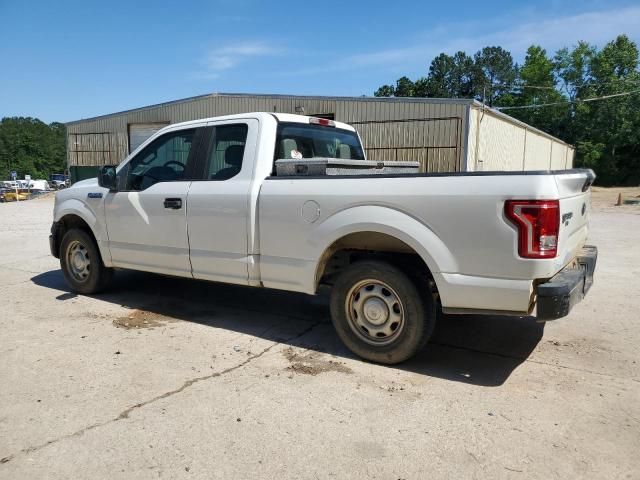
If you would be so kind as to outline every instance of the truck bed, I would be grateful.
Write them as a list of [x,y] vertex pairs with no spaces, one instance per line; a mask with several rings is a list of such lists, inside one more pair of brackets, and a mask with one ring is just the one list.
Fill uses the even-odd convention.
[[[315,269],[326,246],[352,232],[378,232],[401,240],[422,257],[436,280],[444,307],[466,309],[496,308],[516,312],[528,312],[532,293],[532,279],[549,279],[574,258],[586,239],[589,204],[588,188],[595,177],[590,170],[575,169],[560,171],[422,173],[410,174],[316,177],[269,177],[263,182],[259,200],[260,270],[264,286],[314,293],[316,286]],[[572,211],[573,220],[561,227],[557,257],[550,259],[523,259],[517,255],[516,228],[504,218],[504,202],[509,199],[559,199],[561,214]]]

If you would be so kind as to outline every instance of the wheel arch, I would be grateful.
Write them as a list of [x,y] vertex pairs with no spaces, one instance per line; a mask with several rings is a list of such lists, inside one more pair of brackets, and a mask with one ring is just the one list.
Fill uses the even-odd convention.
[[106,244],[106,234],[105,229],[101,225],[93,211],[81,202],[73,199],[66,201],[61,205],[55,209],[54,222],[57,226],[57,234],[55,238],[56,243],[55,248],[59,252],[60,245],[65,233],[72,228],[78,228],[88,233],[95,241],[105,266],[111,266],[111,258],[110,253]]
[[360,206],[339,212],[324,222],[314,233],[315,242],[322,245],[316,261],[316,269],[313,283],[315,292],[322,281],[326,277],[327,269],[341,252],[366,252],[369,256],[374,255],[392,256],[397,259],[403,256],[418,258],[429,276],[442,271],[456,271],[457,265],[452,254],[436,233],[423,223],[405,213],[388,207],[376,206]]

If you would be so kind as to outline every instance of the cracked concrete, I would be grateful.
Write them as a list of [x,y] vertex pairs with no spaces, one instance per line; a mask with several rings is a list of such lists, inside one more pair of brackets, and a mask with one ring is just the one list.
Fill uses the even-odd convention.
[[[601,249],[596,282],[587,299],[566,319],[543,325],[521,318],[447,316],[426,351],[400,367],[385,367],[361,362],[344,349],[334,334],[328,316],[326,298],[203,283],[132,272],[117,272],[115,289],[97,297],[69,294],[55,260],[47,255],[51,201],[0,205],[0,265],[5,267],[0,286],[4,308],[0,312],[0,478],[400,478],[453,477],[486,478],[633,478],[640,469],[640,387],[637,318],[640,255],[635,242],[640,229],[640,216],[631,211],[594,213],[592,239]],[[113,322],[137,311],[147,312],[158,321],[143,329],[118,328]]]
[[[28,447],[15,454],[11,454],[0,459],[0,463],[6,463],[12,460],[19,454],[30,454],[48,446],[63,440],[83,435],[86,432],[122,420],[128,419],[130,414],[134,411],[157,401],[164,399],[182,392],[196,383],[219,377],[243,367],[255,359],[259,358],[282,342],[275,342],[256,354],[251,356],[236,365],[208,375],[196,377],[186,381],[178,388],[169,391],[150,399],[136,404],[123,411],[116,417],[105,422],[92,424],[70,434],[54,439],[48,441],[42,444]],[[322,322],[318,322],[306,328],[298,334],[285,340],[285,343],[298,339],[310,332]]]

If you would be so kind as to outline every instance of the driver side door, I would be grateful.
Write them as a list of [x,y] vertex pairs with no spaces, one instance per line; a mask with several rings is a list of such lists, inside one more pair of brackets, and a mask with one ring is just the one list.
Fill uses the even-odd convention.
[[203,128],[190,128],[165,132],[147,145],[129,161],[118,170],[118,191],[108,193],[105,202],[105,211],[111,257],[114,266],[187,277],[192,277],[187,232],[187,198]]

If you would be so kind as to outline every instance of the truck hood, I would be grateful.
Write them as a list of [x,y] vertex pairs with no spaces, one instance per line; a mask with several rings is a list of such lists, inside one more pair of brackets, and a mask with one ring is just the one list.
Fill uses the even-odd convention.
[[98,181],[97,177],[93,178],[84,180],[74,183],[71,187],[72,188],[80,188],[85,187],[98,186]]
[[56,191],[56,203],[65,201],[72,198],[81,199],[86,197],[85,191],[89,191],[95,189],[100,189],[97,191],[101,191],[101,187],[99,187],[97,178],[92,178],[74,183],[71,187]]

